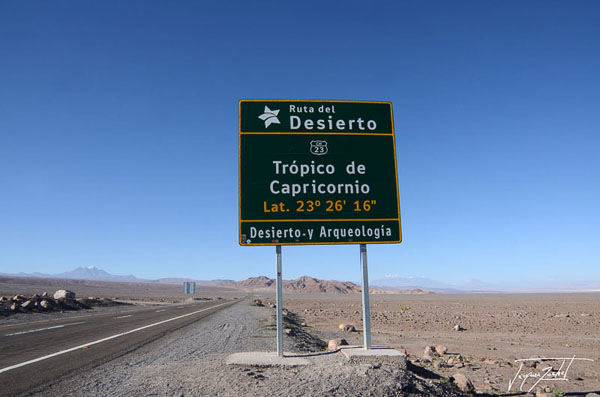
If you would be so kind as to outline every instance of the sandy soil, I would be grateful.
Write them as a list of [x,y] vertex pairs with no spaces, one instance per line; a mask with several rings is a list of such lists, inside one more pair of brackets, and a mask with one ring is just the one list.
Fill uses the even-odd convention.
[[[445,294],[423,295],[371,295],[372,334],[374,343],[405,348],[411,361],[430,370],[444,378],[458,372],[464,373],[474,384],[478,392],[506,393],[510,387],[510,392],[528,391],[534,384],[558,395],[562,392],[588,392],[600,390],[600,293],[584,294]],[[284,294],[284,306],[304,317],[307,323],[316,328],[332,332],[338,330],[339,324],[352,324],[362,330],[362,308],[360,295],[316,295]],[[446,345],[447,353],[439,355],[433,354],[429,361],[422,359],[426,346]],[[595,361],[571,360],[559,360],[539,362],[525,362],[523,368],[518,360],[538,357],[555,358],[587,358]],[[362,335],[348,334],[354,342],[362,343]],[[554,376],[554,380],[539,380],[547,372],[546,378]],[[454,331],[455,324],[463,327],[464,331]]]

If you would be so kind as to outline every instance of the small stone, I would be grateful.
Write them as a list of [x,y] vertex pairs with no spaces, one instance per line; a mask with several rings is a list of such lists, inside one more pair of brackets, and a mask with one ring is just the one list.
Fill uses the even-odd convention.
[[289,328],[284,328],[284,332],[286,335],[290,335],[290,336],[294,334],[293,329]]
[[337,339],[333,339],[328,342],[328,350],[332,351],[340,348],[340,346],[346,346],[349,344],[348,343],[345,339],[341,338]]
[[524,361],[523,364],[524,367],[533,368],[535,369],[537,366],[537,361],[533,360],[529,360],[531,361]]
[[465,375],[460,373],[457,373],[452,376],[454,384],[462,391],[468,393],[472,392],[474,391],[474,387],[472,383]]
[[346,332],[356,332],[356,330],[355,326],[350,324],[346,324],[345,326],[344,324],[343,330]]
[[260,299],[254,299],[252,305],[255,306],[259,307],[263,307],[264,305]]
[[34,307],[34,302],[32,300],[28,300],[22,304],[21,307],[26,310],[32,310]]
[[50,308],[50,304],[49,301],[44,299],[40,302],[40,306],[45,309],[49,309]]
[[454,330],[457,331],[462,331],[465,329],[460,325],[458,324],[454,326]]
[[435,347],[435,351],[439,354],[441,355],[446,353],[448,349],[447,348],[447,347],[443,345],[439,345]]
[[436,354],[431,346],[426,346],[424,350],[423,356],[423,360],[429,361],[433,361],[433,359]]
[[550,392],[545,392],[547,391],[540,389],[542,388],[536,388],[535,396],[538,397],[554,397],[554,394]]

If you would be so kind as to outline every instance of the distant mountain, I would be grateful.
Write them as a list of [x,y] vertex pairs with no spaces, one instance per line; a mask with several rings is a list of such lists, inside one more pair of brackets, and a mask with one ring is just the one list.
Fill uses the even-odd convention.
[[[361,287],[351,282],[331,281],[321,280],[307,276],[303,276],[295,280],[283,280],[283,289],[288,291],[312,293],[331,293],[340,294],[357,293],[361,291]],[[239,282],[232,282],[225,285],[247,290],[261,290],[275,288],[275,280],[264,276],[250,278]]]
[[224,280],[220,279],[214,280],[195,280],[188,278],[160,278],[162,279],[150,280],[148,281],[163,284],[181,284],[184,282],[196,282],[197,285],[203,285],[212,286],[225,285],[234,282],[234,280]]
[[71,271],[56,274],[34,273],[20,273],[14,274],[0,273],[5,275],[23,277],[53,278],[72,279],[98,281],[121,282],[155,283],[170,284],[181,284],[185,281],[193,281],[200,285],[214,286],[219,285],[225,285],[234,281],[232,280],[195,280],[187,278],[164,278],[153,280],[139,278],[132,275],[114,275],[94,266],[79,267]]
[[264,276],[260,276],[256,277],[252,277],[245,280],[230,283],[229,285],[235,287],[245,289],[250,289],[267,288],[275,285],[275,280]]
[[439,291],[454,290],[456,287],[452,285],[423,277],[415,277],[411,276],[407,277],[401,277],[397,275],[386,275],[384,278],[371,281],[369,284],[374,287],[386,289],[403,290],[419,289]]
[[542,280],[528,283],[524,281],[516,281],[511,285],[501,285],[488,283],[477,279],[470,279],[452,284],[442,282],[422,277],[401,277],[397,275],[386,275],[384,278],[371,281],[370,285],[377,288],[397,290],[418,289],[423,289],[435,292],[450,293],[522,293],[545,292],[589,292],[600,291],[600,281],[544,281]]
[[51,277],[73,279],[89,280],[106,281],[129,282],[135,282],[146,281],[136,277],[132,275],[113,275],[105,271],[94,266],[90,266],[86,267],[79,267],[73,270],[73,271],[56,274]]

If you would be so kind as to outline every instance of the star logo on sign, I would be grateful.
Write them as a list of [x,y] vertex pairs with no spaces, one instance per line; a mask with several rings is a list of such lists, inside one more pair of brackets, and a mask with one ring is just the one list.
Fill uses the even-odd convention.
[[272,124],[280,124],[280,122],[278,118],[277,117],[280,110],[272,110],[265,106],[264,111],[265,112],[261,115],[257,117],[265,122],[265,128],[269,127]]

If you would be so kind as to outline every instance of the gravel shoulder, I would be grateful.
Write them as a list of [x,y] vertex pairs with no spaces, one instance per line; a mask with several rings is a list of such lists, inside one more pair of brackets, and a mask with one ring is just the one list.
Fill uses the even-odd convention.
[[[249,306],[248,301],[243,301],[190,325],[178,330],[125,356],[90,369],[84,369],[28,395],[41,396],[55,395],[72,396],[236,396],[244,395],[261,396],[281,395],[286,396],[310,396],[317,395],[340,396],[380,396],[425,395],[458,396],[462,394],[453,386],[420,378],[406,368],[388,363],[364,364],[351,364],[339,353],[308,358],[313,364],[305,367],[287,368],[276,367],[256,368],[226,365],[226,359],[232,352],[257,351],[274,351],[276,347],[275,330],[272,322],[273,308]],[[297,351],[302,344],[286,335],[284,341],[285,351]]]

